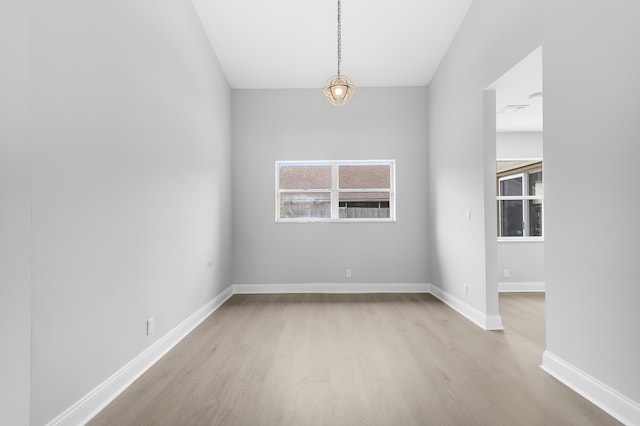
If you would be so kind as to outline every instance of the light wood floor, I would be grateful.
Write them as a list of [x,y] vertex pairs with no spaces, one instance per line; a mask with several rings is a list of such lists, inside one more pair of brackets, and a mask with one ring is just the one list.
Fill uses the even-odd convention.
[[500,299],[505,332],[491,332],[482,330],[428,294],[377,294],[363,295],[303,294],[299,295],[235,295],[96,417],[90,425],[600,425],[617,424],[612,418],[545,373],[539,366],[545,346],[544,315],[544,296],[540,294],[504,294]]

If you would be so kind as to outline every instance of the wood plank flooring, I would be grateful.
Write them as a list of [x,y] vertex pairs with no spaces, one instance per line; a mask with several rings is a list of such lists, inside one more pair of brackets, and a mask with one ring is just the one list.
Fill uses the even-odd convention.
[[545,373],[539,366],[545,343],[543,294],[502,294],[500,300],[505,331],[483,331],[429,294],[287,294],[283,295],[235,295],[105,409],[94,418],[90,425],[601,425],[618,424],[614,419]]

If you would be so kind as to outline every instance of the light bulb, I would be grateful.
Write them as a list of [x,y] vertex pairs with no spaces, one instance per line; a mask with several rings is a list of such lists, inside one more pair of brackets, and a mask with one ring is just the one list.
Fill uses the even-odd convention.
[[348,102],[354,93],[353,83],[346,77],[341,75],[337,75],[330,78],[325,85],[324,93],[330,103],[336,106],[341,106]]

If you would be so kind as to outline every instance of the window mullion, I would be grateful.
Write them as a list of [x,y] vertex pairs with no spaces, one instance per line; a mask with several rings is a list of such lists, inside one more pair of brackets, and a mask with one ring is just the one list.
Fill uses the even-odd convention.
[[339,185],[338,178],[339,180],[338,171],[338,165],[335,161],[332,165],[332,178],[331,201],[331,219],[335,220],[339,219],[339,196],[338,185]]
[[[530,235],[529,224],[529,216],[528,201],[523,199],[522,204],[523,214],[522,212],[523,222],[523,236],[527,237]],[[528,190],[529,186],[528,181],[529,176],[527,172],[522,175],[522,196],[529,196]]]

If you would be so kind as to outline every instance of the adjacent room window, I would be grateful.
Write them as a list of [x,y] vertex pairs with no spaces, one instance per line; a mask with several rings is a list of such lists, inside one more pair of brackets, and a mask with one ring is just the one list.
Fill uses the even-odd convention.
[[394,193],[395,171],[395,160],[376,160],[373,161],[276,161],[276,221],[283,222],[350,221],[395,221],[395,197]]
[[512,161],[497,161],[497,183],[498,237],[502,239],[520,239],[533,238],[537,239],[543,237],[543,182],[542,161],[538,160],[516,160]]

